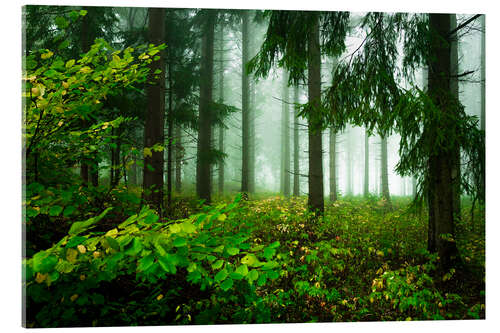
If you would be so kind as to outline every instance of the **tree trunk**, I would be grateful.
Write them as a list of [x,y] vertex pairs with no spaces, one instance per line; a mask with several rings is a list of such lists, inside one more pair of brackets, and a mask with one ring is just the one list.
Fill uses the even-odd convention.
[[293,196],[300,197],[300,180],[299,175],[300,171],[299,164],[299,136],[298,121],[299,121],[298,117],[299,109],[298,111],[299,96],[299,92],[298,85],[294,85],[294,111],[293,124],[294,122],[293,131],[293,164],[294,168],[293,185]]
[[[147,86],[146,90],[148,102],[148,107],[145,119],[144,147],[149,148],[156,144],[164,145],[164,124],[165,102],[165,76],[164,53],[162,50],[159,61],[153,61],[150,65],[150,76],[148,81],[153,82],[152,84]],[[155,207],[161,215],[162,212],[163,190],[163,181],[164,155],[163,151],[153,151],[151,156],[144,156],[143,184],[145,201]],[[164,42],[165,32],[165,9],[159,8],[148,8],[149,20],[149,42],[157,45]],[[154,70],[162,70],[161,74],[155,78]]]
[[173,121],[174,123],[173,114],[173,110],[172,106],[173,100],[173,89],[172,68],[173,62],[169,53],[168,74],[168,81],[169,85],[168,96],[167,133],[167,138],[168,142],[167,149],[167,206],[170,207],[172,198],[172,179],[173,171],[172,173],[173,161],[173,154],[172,156],[173,148]]
[[250,91],[249,124],[249,185],[249,192],[254,194],[255,190],[255,174],[256,152],[256,144],[255,129],[256,107],[255,109],[256,82],[250,77]]
[[351,131],[352,127],[348,127],[350,128],[346,131],[346,150],[347,156],[346,160],[347,180],[346,194],[350,196],[351,195],[353,194],[352,185],[353,181],[352,180],[352,149]]
[[481,130],[485,131],[485,33],[486,35],[485,26],[485,15],[481,15],[480,19],[481,25],[481,78],[480,76],[481,84]]
[[[431,251],[437,250],[441,260],[441,267],[448,270],[458,259],[458,252],[454,238],[454,191],[452,170],[455,163],[455,152],[451,149],[443,148],[438,146],[429,158],[429,246]],[[431,40],[429,67],[429,78],[428,89],[430,97],[436,106],[442,113],[453,112],[451,107],[453,97],[450,91],[450,76],[451,72],[450,55],[450,44],[446,43],[450,29],[450,14],[429,14],[430,31],[437,36]],[[456,126],[445,117],[439,117],[431,127],[430,131],[437,136],[436,131],[443,129],[447,131],[453,131]]]
[[[461,205],[460,201],[461,193],[461,189],[460,185],[461,179],[461,162],[460,145],[454,145],[453,152],[452,178],[453,184],[453,211],[455,220],[460,219],[461,217]],[[451,71],[450,82],[450,89],[452,97],[454,98],[456,103],[459,103],[459,91],[458,74],[459,70],[458,59],[458,38],[455,33],[450,42],[450,67]],[[456,14],[450,14],[450,31],[453,31],[457,26]]]
[[330,201],[334,203],[337,199],[337,185],[336,162],[336,139],[337,135],[334,129],[330,127],[329,138],[329,162],[330,184]]
[[315,20],[312,26],[312,33],[308,41],[308,94],[309,102],[312,108],[308,123],[308,134],[309,182],[308,186],[309,194],[309,198],[308,205],[310,210],[315,212],[319,215],[322,215],[324,211],[324,199],[322,155],[322,136],[321,129],[319,125],[320,112],[319,108],[321,104],[321,60],[319,38],[319,28],[318,15]]
[[175,156],[175,190],[177,193],[181,193],[182,189],[182,179],[181,175],[182,169],[182,160],[184,156],[183,151],[184,151],[182,145],[182,134],[180,125],[178,124],[175,128],[176,147]]
[[388,165],[387,142],[387,138],[385,137],[381,137],[381,185],[382,197],[386,202],[389,206],[391,202],[389,188],[388,175]]
[[[218,75],[219,97],[218,99],[220,104],[224,104],[224,39],[224,28],[222,24],[221,24],[219,32],[219,64],[220,66]],[[224,176],[225,160],[220,160],[218,167],[218,192],[221,197],[224,192]],[[218,150],[224,154],[224,132],[225,130],[224,125],[222,122],[218,129]]]
[[211,202],[211,167],[213,156],[211,144],[212,122],[212,113],[211,106],[212,102],[213,74],[214,40],[214,29],[215,25],[216,11],[211,9],[204,9],[205,21],[203,24],[202,47],[200,75],[200,97],[198,127],[197,162],[196,183],[197,193],[198,197],[205,200],[207,204]]
[[286,197],[290,197],[290,130],[290,113],[288,105],[289,98],[288,77],[288,73],[285,71],[283,71],[282,86],[282,134],[281,138],[282,152],[283,152],[281,157],[282,161],[282,169],[281,169],[283,181],[283,195]]
[[365,149],[364,156],[364,196],[368,198],[369,192],[369,137],[367,129],[365,129],[365,140],[364,145]]
[[249,60],[249,34],[248,30],[249,18],[249,11],[244,11],[242,23],[242,173],[241,192],[249,192],[249,173],[250,151],[249,146],[250,142],[249,137],[250,132],[249,129],[250,114],[249,109],[249,95],[250,89],[249,84],[249,80],[245,66]]

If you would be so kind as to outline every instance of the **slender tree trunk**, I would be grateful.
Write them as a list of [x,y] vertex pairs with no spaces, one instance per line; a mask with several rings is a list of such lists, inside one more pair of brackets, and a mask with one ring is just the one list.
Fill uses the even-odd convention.
[[322,134],[319,124],[319,108],[321,101],[321,58],[319,45],[319,28],[318,15],[312,25],[312,32],[308,42],[308,94],[309,102],[312,108],[308,123],[308,133],[309,181],[308,187],[309,193],[309,199],[308,203],[309,209],[315,212],[319,215],[322,215],[324,211],[324,202],[322,144]]
[[[164,124],[165,102],[165,76],[164,53],[162,50],[159,61],[153,61],[150,65],[151,70],[149,81],[154,83],[146,87],[148,102],[148,107],[145,120],[144,147],[151,147],[156,144],[164,144]],[[164,163],[164,155],[163,151],[153,151],[151,156],[144,156],[143,184],[144,190],[144,200],[154,206],[162,215]],[[149,42],[157,45],[163,43],[165,36],[165,9],[159,8],[148,8],[149,20]],[[155,78],[153,72],[160,69],[163,72]]]
[[[455,154],[453,150],[438,147],[429,157],[429,215],[431,238],[430,245],[435,245],[441,259],[440,263],[442,268],[446,269],[453,265],[459,258],[456,243],[453,239],[454,235],[454,204],[453,177],[452,172],[455,160]],[[450,55],[450,45],[441,41],[447,41],[450,29],[450,14],[429,14],[430,30],[437,36],[431,40],[429,71],[429,94],[435,105],[442,113],[453,112],[450,108],[452,104],[452,94],[450,94],[450,76],[451,72]],[[447,131],[453,131],[455,126],[445,117],[439,117],[432,126],[432,130],[436,131],[442,128]]]
[[349,195],[353,195],[352,184],[352,148],[351,131],[352,127],[348,127],[350,128],[346,131],[346,150],[347,156],[346,161],[347,179],[347,183],[346,194]]
[[183,152],[182,143],[182,134],[180,124],[175,125],[176,150],[175,157],[175,190],[177,193],[181,193],[182,189],[182,180],[181,176],[182,168],[182,160],[184,156]]
[[173,121],[174,123],[173,114],[173,110],[172,106],[173,100],[173,87],[172,68],[173,62],[169,53],[168,74],[168,82],[169,86],[168,95],[167,133],[167,138],[168,142],[167,147],[167,206],[170,207],[172,199],[172,179],[173,171],[172,173],[173,162],[173,158],[172,154],[173,150]]
[[[461,181],[461,162],[460,145],[454,145],[453,152],[452,178],[453,186],[453,211],[455,220],[460,219],[461,217],[461,204],[460,200],[461,194],[461,189],[460,185]],[[458,74],[459,70],[458,57],[458,38],[456,34],[450,41],[450,67],[451,71],[450,82],[450,89],[452,97],[454,98],[456,103],[459,103],[459,89]],[[450,14],[450,31],[453,31],[457,26],[457,21],[456,14]]]
[[[221,24],[219,32],[219,63],[220,67],[218,75],[219,97],[219,103],[222,104],[224,103],[224,46],[224,28],[222,24]],[[221,197],[224,192],[224,176],[225,160],[220,160],[218,167],[218,192]],[[222,122],[218,129],[218,149],[220,152],[224,152],[224,133],[225,129],[224,127],[224,123]]]
[[330,184],[330,201],[334,203],[337,199],[337,185],[336,162],[336,140],[337,134],[333,128],[330,128],[329,135],[329,162]]
[[389,206],[391,202],[390,197],[388,177],[388,165],[387,142],[387,138],[385,137],[381,137],[381,181],[382,193],[382,197],[386,202]]
[[212,149],[211,145],[212,121],[212,114],[211,105],[212,101],[213,75],[214,39],[214,29],[215,25],[216,11],[211,9],[204,9],[205,21],[203,24],[201,69],[200,70],[201,77],[200,84],[200,98],[198,128],[197,161],[197,194],[199,198],[204,199],[207,203],[211,203],[211,173]]
[[250,151],[249,146],[250,142],[249,138],[250,134],[249,127],[250,118],[249,105],[249,94],[250,90],[249,83],[249,78],[245,67],[249,59],[249,34],[248,30],[249,18],[249,11],[244,11],[242,23],[242,175],[241,192],[249,192],[249,173]]
[[369,137],[367,129],[365,129],[365,139],[364,143],[365,151],[364,158],[365,156],[364,163],[364,196],[368,198],[369,192]]
[[293,185],[293,196],[300,196],[300,180],[299,175],[300,171],[299,158],[300,160],[299,151],[299,136],[298,121],[299,121],[298,117],[299,109],[298,111],[299,96],[299,92],[298,85],[294,85],[294,111],[293,124],[294,122],[293,131],[293,164],[294,168]]
[[485,131],[485,95],[485,40],[485,36],[486,32],[485,27],[485,15],[481,15],[480,21],[481,23],[481,31],[482,29],[481,36],[481,79],[480,77],[481,83],[481,130]]
[[281,142],[283,149],[283,153],[281,157],[282,161],[283,187],[283,195],[286,197],[290,197],[290,133],[289,135],[290,129],[290,113],[288,105],[289,99],[288,77],[288,73],[284,71],[282,82],[283,86],[282,95],[282,133]]
[[250,77],[250,105],[249,112],[250,110],[249,119],[249,192],[254,194],[255,190],[255,175],[256,153],[256,144],[255,129],[256,107],[255,109],[256,82]]

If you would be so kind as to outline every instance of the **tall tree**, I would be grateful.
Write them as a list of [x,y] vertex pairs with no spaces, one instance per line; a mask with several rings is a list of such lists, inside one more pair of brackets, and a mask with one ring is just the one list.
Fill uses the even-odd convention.
[[281,126],[281,144],[282,148],[281,161],[281,176],[283,184],[283,194],[286,198],[290,196],[290,113],[288,105],[289,101],[288,74],[283,70],[282,85],[282,110],[281,119],[282,117]]
[[485,100],[485,45],[485,37],[486,33],[485,26],[485,16],[484,14],[480,16],[481,32],[481,77],[480,75],[481,84],[481,130],[485,131],[485,105],[486,107]]
[[309,118],[308,127],[309,150],[308,154],[309,160],[309,181],[308,185],[309,195],[308,205],[312,211],[322,214],[324,209],[323,164],[322,137],[321,128],[316,123],[315,115],[320,113],[321,97],[321,63],[319,23],[318,13],[312,17],[310,37],[307,44],[308,50],[308,96],[313,115]]
[[[150,149],[155,145],[163,145],[164,141],[165,88],[165,81],[164,77],[165,63],[163,51],[158,60],[151,62],[149,80],[151,83],[146,89],[148,104],[145,120],[144,143],[144,147]],[[163,176],[164,154],[162,150],[151,150],[151,154],[145,154],[143,176],[144,199],[151,204],[156,207],[161,215],[163,198]],[[165,36],[165,9],[159,8],[151,8],[148,10],[149,20],[149,42],[156,45],[163,43]],[[158,69],[162,74],[160,75],[154,74]]]
[[387,143],[387,139],[385,136],[381,136],[381,168],[380,166],[381,174],[381,187],[382,197],[386,202],[389,206],[390,204],[390,195],[388,177],[388,162]]
[[249,99],[250,88],[249,83],[249,78],[246,67],[249,60],[249,11],[243,11],[242,24],[242,173],[241,192],[249,192],[249,182],[250,142],[250,131],[249,124],[250,120]]
[[[218,86],[219,90],[218,103],[223,105],[224,101],[224,60],[224,49],[225,45],[224,40],[224,26],[222,22],[220,24],[218,40],[219,38],[219,50],[218,54],[219,58]],[[218,163],[218,194],[223,196],[224,190],[224,182],[225,162],[222,158]],[[218,127],[218,150],[224,154],[225,149],[224,145],[225,127],[223,120],[222,120]]]
[[366,198],[369,194],[369,135],[367,129],[365,128],[364,149],[364,189],[363,193]]
[[346,134],[346,161],[345,159],[346,165],[346,194],[348,195],[352,195],[353,193],[353,174],[352,169],[353,159],[352,155],[353,151],[353,145],[351,137],[351,133],[352,127],[349,127],[345,134]]
[[329,164],[330,186],[330,201],[334,203],[337,199],[337,184],[336,161],[336,139],[337,135],[335,130],[332,126],[329,132]]
[[300,177],[299,173],[300,171],[299,158],[300,160],[299,151],[299,139],[298,116],[299,90],[298,85],[294,85],[294,90],[293,127],[293,188],[293,196],[300,196]]
[[211,168],[213,157],[211,142],[212,128],[212,110],[213,68],[214,46],[214,31],[217,12],[212,9],[203,9],[200,14],[203,18],[202,29],[202,47],[200,77],[200,92],[199,109],[198,130],[197,153],[196,184],[197,194],[199,198],[204,199],[207,203],[211,203]]
[[[461,203],[460,205],[461,189],[460,185],[461,181],[461,163],[460,146],[455,144],[453,151],[452,179],[453,185],[453,203],[454,219],[460,219]],[[458,35],[456,34],[450,37],[450,90],[452,98],[454,98],[457,105],[459,102],[459,87],[458,76],[459,72],[458,51]],[[457,19],[456,14],[450,14],[450,32],[457,28]]]
[[[437,147],[429,158],[429,191],[428,195],[429,205],[429,231],[428,247],[431,252],[438,251],[442,266],[446,268],[451,266],[458,258],[456,243],[452,238],[454,234],[454,211],[453,178],[452,173],[455,157],[453,149]],[[443,128],[453,134],[457,125],[451,121],[449,116],[455,104],[450,89],[450,76],[451,72],[450,49],[450,14],[429,14],[429,28],[433,36],[430,43],[428,93],[441,116],[433,119],[431,131],[437,135],[438,128]]]
[[182,190],[182,160],[184,156],[184,150],[182,146],[182,135],[181,128],[178,123],[175,127],[175,137],[176,141],[175,154],[175,191],[180,194]]

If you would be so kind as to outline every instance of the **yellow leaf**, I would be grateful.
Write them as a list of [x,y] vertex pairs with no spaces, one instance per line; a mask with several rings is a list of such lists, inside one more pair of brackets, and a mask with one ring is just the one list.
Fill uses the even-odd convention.
[[59,127],[63,125],[63,121],[62,120],[58,122],[58,125]]
[[118,235],[118,229],[116,228],[113,229],[108,231],[105,235],[105,236],[114,237],[112,238],[116,237],[117,233]]
[[47,59],[53,56],[54,53],[50,51],[47,52],[42,54],[41,53],[41,58],[43,59]]
[[159,301],[164,297],[163,294],[160,294],[155,298]]
[[146,157],[152,157],[152,152],[150,148],[146,147],[145,146],[143,153],[145,158]]
[[226,220],[227,216],[225,214],[221,214],[218,216],[218,220],[222,222]]
[[42,274],[39,272],[37,272],[35,279],[35,280],[37,283],[41,283],[45,281],[48,276],[48,273],[44,274]]
[[66,258],[69,262],[74,263],[76,262],[76,259],[78,255],[78,251],[72,248],[71,248],[67,250],[66,254]]
[[93,256],[96,260],[96,258],[100,257],[100,252],[99,251],[95,251],[93,252]]
[[81,244],[77,246],[78,251],[83,254],[84,253],[86,252],[86,247],[83,245]]
[[77,299],[79,295],[77,294],[75,294],[71,296],[70,299],[73,303],[76,299]]

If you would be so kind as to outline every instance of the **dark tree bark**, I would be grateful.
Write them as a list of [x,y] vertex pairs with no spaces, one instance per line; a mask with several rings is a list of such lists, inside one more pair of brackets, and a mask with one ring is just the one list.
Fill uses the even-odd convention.
[[168,142],[167,147],[167,206],[170,207],[172,198],[172,178],[173,174],[172,170],[173,166],[173,128],[174,119],[173,114],[173,109],[172,105],[173,101],[173,88],[172,69],[173,63],[169,51],[168,64],[168,81],[169,85],[168,94],[167,132],[167,138]]
[[[453,192],[453,208],[455,221],[456,220],[461,218],[461,204],[460,200],[461,194],[461,189],[460,185],[461,179],[461,161],[460,146],[456,144],[453,149],[453,163],[452,170]],[[458,38],[456,34],[454,34],[450,41],[450,67],[451,71],[450,82],[450,89],[452,97],[456,100],[457,104],[459,101],[459,88],[458,75],[459,71],[458,58]],[[457,21],[456,14],[450,14],[450,31],[453,31],[457,26]]]
[[[219,32],[219,64],[220,66],[218,76],[219,95],[218,100],[220,104],[224,103],[224,45],[224,28],[222,24],[221,24]],[[225,160],[220,160],[218,166],[218,192],[221,197],[224,192],[224,176]],[[225,133],[224,122],[218,127],[218,150],[224,153],[224,131]]]
[[485,15],[481,15],[480,20],[482,33],[481,31],[481,78],[480,76],[481,84],[481,130],[485,131],[485,33],[486,35],[485,26]]
[[381,169],[380,167],[381,173],[381,187],[382,197],[386,202],[389,206],[391,202],[390,195],[388,177],[388,165],[387,142],[387,138],[382,136],[381,139]]
[[202,47],[200,75],[200,97],[199,108],[198,131],[197,154],[197,164],[196,181],[197,195],[207,203],[211,203],[211,168],[213,157],[211,144],[212,140],[212,114],[211,105],[213,101],[212,97],[213,81],[214,36],[214,31],[216,15],[216,11],[211,9],[204,9],[204,16],[202,42]]
[[256,83],[254,79],[250,79],[250,91],[249,124],[249,192],[254,194],[255,190],[255,174],[256,152],[256,146],[255,125],[256,111],[255,107],[256,87]]
[[177,193],[181,193],[182,189],[182,160],[184,156],[182,144],[182,134],[180,125],[178,124],[175,128],[176,147],[175,154],[175,190]]
[[369,136],[367,131],[365,128],[365,138],[364,145],[365,149],[364,156],[364,195],[366,198],[369,194]]
[[300,196],[300,178],[299,172],[300,174],[299,158],[300,160],[299,151],[299,137],[298,120],[299,122],[298,115],[299,111],[297,106],[299,102],[299,92],[298,87],[296,84],[294,87],[294,111],[293,124],[294,122],[293,131],[293,166],[294,170],[293,181],[293,196]]
[[333,204],[333,202],[337,201],[337,184],[336,161],[336,140],[337,134],[333,128],[330,128],[329,137],[329,162],[330,184],[330,200]]
[[[454,204],[453,177],[452,172],[455,160],[455,152],[451,149],[444,147],[437,147],[429,158],[429,251],[437,251],[440,257],[440,263],[442,268],[446,269],[450,267],[458,260],[458,251],[454,239]],[[451,72],[450,55],[450,43],[447,39],[450,31],[450,14],[429,14],[430,31],[436,36],[431,41],[429,64],[429,78],[428,89],[430,97],[443,116],[437,118],[428,130],[436,135],[442,129],[450,132],[454,131],[455,125],[449,118],[445,117],[446,113],[453,112],[453,97],[450,91],[450,76]]]
[[[159,61],[153,61],[150,65],[150,70],[149,81],[153,83],[148,85],[146,89],[148,105],[145,121],[144,146],[149,148],[156,144],[164,144],[164,124],[165,102],[165,68],[164,53],[162,50]],[[162,210],[163,194],[163,179],[164,155],[163,151],[153,151],[152,154],[144,157],[143,185],[144,189],[144,198],[146,202],[154,206],[161,215]],[[165,34],[165,9],[159,8],[148,8],[149,21],[148,25],[149,29],[149,42],[158,45],[164,42]],[[161,74],[156,76],[153,74],[155,70],[162,70]]]
[[288,76],[285,70],[284,73],[282,80],[283,89],[282,92],[282,133],[281,137],[282,153],[281,159],[282,167],[281,171],[282,175],[283,183],[283,195],[286,197],[290,197],[290,113],[288,105],[289,100]]
[[248,29],[249,21],[249,11],[244,11],[242,22],[242,173],[241,192],[249,192],[249,188],[250,146],[249,148],[250,140],[249,124],[250,120],[249,101],[250,86],[249,85],[249,78],[246,69],[246,65],[249,60],[249,33]]
[[324,197],[322,155],[322,134],[320,128],[317,123],[319,115],[319,108],[321,101],[321,61],[319,37],[319,26],[318,17],[317,15],[314,23],[313,23],[311,36],[308,40],[308,94],[309,102],[312,108],[312,113],[308,122],[308,135],[309,181],[308,185],[309,195],[308,205],[311,210],[322,216],[324,210]]

